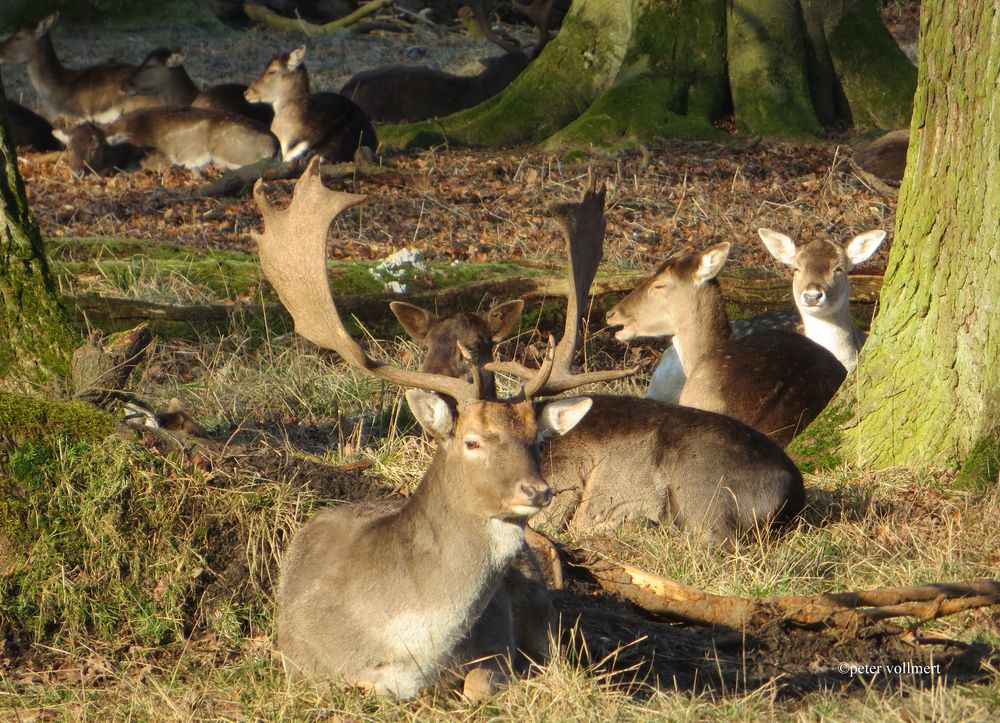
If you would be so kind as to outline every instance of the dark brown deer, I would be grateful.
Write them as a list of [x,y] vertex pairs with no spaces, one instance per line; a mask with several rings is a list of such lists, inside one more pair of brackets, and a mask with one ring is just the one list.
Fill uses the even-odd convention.
[[764,433],[783,447],[815,418],[835,394],[846,375],[846,369],[831,352],[801,334],[782,330],[764,330],[734,339],[716,277],[728,257],[730,244],[721,242],[699,253],[683,253],[665,262],[662,267],[608,312],[608,324],[622,327],[615,335],[621,342],[642,336],[672,336],[687,378],[680,396],[680,404],[731,416]]
[[12,138],[15,147],[19,150],[33,150],[41,152],[61,150],[64,145],[55,137],[53,126],[44,118],[18,103],[8,100],[6,105]]
[[66,146],[66,157],[71,169],[77,174],[92,173],[99,175],[107,175],[115,171],[131,172],[140,169],[143,161],[150,154],[150,149],[140,147],[128,142],[109,143],[104,130],[96,124],[88,121],[78,124],[67,131],[58,129],[53,132]]
[[[554,502],[537,517],[560,530],[593,531],[636,519],[658,524],[674,522],[686,531],[713,544],[730,544],[745,531],[781,525],[797,515],[805,501],[801,475],[782,450],[764,435],[724,415],[639,398],[588,394],[592,401],[591,412],[567,434],[545,444],[542,471],[555,490]],[[583,225],[579,214],[567,216],[561,203],[550,207],[570,242],[571,293],[557,367],[567,369],[573,357],[580,316],[601,257],[604,228],[603,192],[593,195],[586,207],[589,213]],[[423,371],[441,374],[455,374],[444,362],[446,349],[432,348],[424,359]],[[451,318],[439,319],[424,338],[441,340],[444,347],[461,333],[449,329]],[[491,366],[524,377],[531,373],[519,365],[505,364]],[[476,346],[492,345],[492,337],[482,334]],[[597,372],[590,380],[603,380]]]
[[210,164],[227,169],[237,168],[273,157],[278,153],[278,144],[273,135],[262,125],[242,116],[204,109],[185,107],[166,107],[140,110],[121,116],[104,130],[85,125],[85,130],[73,130],[67,141],[71,165],[76,171],[86,167],[97,173],[104,173],[112,167],[123,168],[114,146],[126,144],[146,150],[142,160],[143,167],[152,168],[173,164],[191,168],[200,168]]
[[541,51],[548,39],[548,26],[553,0],[534,0],[529,4],[513,3],[516,9],[533,21],[538,30],[539,39],[532,52],[527,52],[502,39],[494,33],[479,3],[459,11],[466,17],[473,17],[486,37],[506,51],[504,55],[483,59],[484,70],[476,75],[457,75],[424,66],[393,65],[362,71],[348,80],[341,90],[342,94],[354,100],[371,118],[387,122],[415,121],[448,115],[479,104],[499,93],[517,77]]
[[40,103],[49,120],[63,119],[67,121],[92,120],[103,123],[110,122],[123,112],[162,104],[159,98],[152,96],[144,98],[129,98],[122,89],[122,84],[134,70],[135,66],[118,63],[106,63],[79,69],[66,69],[57,58],[49,33],[58,20],[59,14],[53,13],[35,25],[22,26],[0,46],[0,63],[26,63],[29,78],[38,95]]
[[266,103],[274,107],[274,117],[270,128],[281,144],[282,161],[293,161],[315,152],[330,161],[352,161],[360,145],[374,150],[377,146],[376,134],[367,116],[354,102],[337,93],[311,93],[307,71],[304,62],[305,46],[299,46],[290,52],[273,57],[262,74],[248,87],[245,96],[248,101]]
[[551,353],[514,400],[481,400],[482,378],[473,373],[472,381],[402,369],[368,357],[343,326],[329,290],[326,263],[327,234],[333,219],[365,197],[330,191],[321,184],[318,158],[313,158],[295,187],[289,209],[277,210],[266,201],[259,181],[253,193],[264,218],[264,233],[254,233],[264,272],[291,314],[298,333],[319,346],[337,351],[350,365],[407,388],[407,403],[424,429],[438,441],[438,450],[418,487],[401,507],[383,511],[349,504],[321,510],[295,534],[283,560],[277,595],[277,646],[289,676],[356,685],[384,695],[411,697],[450,670],[465,676],[465,695],[475,699],[492,691],[510,667],[517,639],[513,598],[526,580],[511,564],[524,550],[524,522],[550,502],[552,491],[539,471],[538,442],[543,437],[567,433],[587,412],[591,403],[584,397],[534,406],[530,398],[550,391],[548,387],[572,388],[573,380],[554,377]]
[[190,77],[183,65],[185,57],[181,51],[159,48],[150,52],[140,65],[127,79],[122,87],[128,96],[154,96],[160,98],[165,106],[188,106],[238,114],[269,126],[274,114],[271,107],[263,103],[250,103],[245,99],[246,86],[238,83],[219,84],[200,90]]

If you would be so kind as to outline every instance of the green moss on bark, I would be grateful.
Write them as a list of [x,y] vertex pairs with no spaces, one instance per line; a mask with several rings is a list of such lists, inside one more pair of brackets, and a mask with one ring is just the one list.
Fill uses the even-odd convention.
[[98,441],[112,434],[116,428],[116,419],[106,412],[83,402],[57,400],[0,391],[0,440],[16,443],[21,443],[30,440],[42,440],[54,436],[62,436],[86,442]]

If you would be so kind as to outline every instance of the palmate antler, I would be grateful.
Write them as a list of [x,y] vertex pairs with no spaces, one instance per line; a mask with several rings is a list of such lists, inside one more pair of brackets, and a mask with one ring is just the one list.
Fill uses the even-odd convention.
[[263,271],[294,320],[296,331],[317,346],[338,352],[349,364],[388,381],[407,387],[414,387],[441,393],[461,403],[481,398],[479,374],[473,374],[473,382],[447,376],[405,370],[369,357],[344,327],[330,292],[326,264],[327,233],[332,222],[343,211],[365,200],[365,196],[333,191],[323,186],[320,175],[320,159],[312,159],[295,185],[290,206],[283,210],[273,207],[264,196],[260,179],[254,186],[254,198],[263,217],[264,229],[262,233],[251,231],[251,236],[257,243]]
[[[569,261],[570,287],[563,335],[555,349],[552,373],[546,382],[525,384],[525,396],[557,394],[582,385],[615,380],[634,374],[638,368],[571,374],[571,366],[574,358],[582,311],[599,264],[602,259],[605,228],[604,207],[607,187],[603,184],[598,188],[592,172],[588,177],[588,186],[579,202],[556,202],[549,204],[549,211],[565,232]],[[506,373],[529,380],[538,373],[516,362],[494,362],[485,366],[490,371]]]

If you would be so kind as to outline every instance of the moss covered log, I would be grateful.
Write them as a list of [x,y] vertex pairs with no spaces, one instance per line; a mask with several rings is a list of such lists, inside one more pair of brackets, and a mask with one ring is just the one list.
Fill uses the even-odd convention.
[[0,387],[10,389],[48,389],[60,387],[69,370],[70,355],[81,340],[61,302],[48,266],[40,233],[28,206],[23,181],[19,173],[7,117],[5,96],[0,83],[0,156],[3,166],[0,170]]
[[575,0],[557,38],[505,91],[476,107],[442,119],[380,129],[382,141],[399,147],[423,147],[444,143],[470,146],[538,144],[549,150],[561,150],[627,146],[661,137],[711,138],[723,135],[712,124],[732,114],[741,133],[783,138],[818,137],[831,127],[853,124],[863,128],[898,128],[907,124],[917,72],[892,39],[878,15],[875,0],[846,0],[836,3],[811,0]]
[[[922,10],[920,77],[915,101],[906,177],[900,193],[895,239],[889,259],[878,313],[858,368],[855,397],[858,422],[844,431],[842,451],[846,457],[874,465],[961,463],[974,450],[995,449],[1000,428],[1000,316],[995,299],[1000,285],[1000,231],[995,210],[1000,207],[1000,116],[993,112],[1000,69],[1000,14],[991,4],[970,0],[926,0]],[[961,53],[953,45],[959,36],[964,40]]]

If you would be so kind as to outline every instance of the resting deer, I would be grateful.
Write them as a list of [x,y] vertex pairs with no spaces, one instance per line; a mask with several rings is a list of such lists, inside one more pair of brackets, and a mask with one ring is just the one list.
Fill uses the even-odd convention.
[[[850,283],[847,273],[866,260],[876,251],[885,235],[884,231],[869,231],[857,237],[842,248],[831,242],[817,241],[798,247],[785,235],[765,228],[757,231],[765,245],[775,258],[796,270],[793,279],[793,297],[798,311],[785,310],[729,322],[735,339],[763,330],[799,331],[834,354],[849,372],[854,368],[865,335],[853,325],[850,315]],[[678,403],[686,378],[675,343],[666,348],[651,377],[645,396],[673,403]]]
[[[729,544],[745,531],[782,525],[796,516],[805,502],[802,476],[781,449],[764,435],[735,420],[719,414],[632,397],[588,394],[592,401],[591,412],[566,435],[548,441],[543,452],[542,472],[555,490],[553,503],[537,517],[559,530],[593,531],[636,519],[658,524],[673,522],[686,531],[713,544]],[[579,322],[588,291],[602,255],[604,191],[587,193],[581,205],[587,214],[575,212],[575,205],[560,204],[550,207],[565,232],[569,245],[571,278],[566,324],[555,363],[564,375],[574,355]],[[423,372],[464,376],[450,361],[450,347],[458,338],[465,346],[491,350],[496,339],[485,321],[469,326],[460,315],[440,319],[429,316],[428,330],[420,329],[426,351]],[[490,365],[523,377],[531,373],[518,364]],[[411,336],[414,323],[400,314],[399,302],[394,302],[393,310]],[[622,374],[594,374],[589,381],[604,381]],[[511,327],[514,320],[506,320],[503,327]],[[479,337],[469,339],[470,330]]]
[[[86,167],[100,174],[115,166],[126,171],[114,146],[125,145],[143,149],[142,166],[152,168],[171,163],[194,169],[211,164],[228,169],[237,168],[273,157],[278,153],[278,142],[262,125],[242,116],[205,109],[185,107],[169,107],[140,110],[121,116],[104,130],[91,126],[71,132],[66,139],[71,167],[78,171]],[[124,151],[127,158],[133,158],[134,150]]]
[[55,129],[54,135],[65,144],[67,161],[73,171],[78,174],[89,172],[99,175],[107,175],[116,170],[127,172],[138,170],[151,150],[126,142],[110,144],[103,129],[93,122],[82,122],[68,130]]
[[567,433],[589,410],[589,399],[566,399],[535,406],[532,397],[572,387],[576,380],[554,377],[551,353],[514,400],[480,400],[483,381],[478,373],[468,380],[405,370],[368,357],[343,326],[328,287],[325,240],[333,219],[365,197],[331,191],[321,184],[318,159],[314,158],[296,183],[289,209],[277,210],[266,201],[259,180],[253,193],[264,219],[264,233],[254,233],[264,272],[293,318],[297,332],[320,347],[337,351],[349,364],[388,381],[408,387],[407,400],[418,422],[438,441],[438,450],[418,487],[401,507],[386,512],[349,504],[320,511],[296,533],[283,559],[277,595],[277,646],[290,677],[341,682],[393,696],[408,697],[439,681],[448,670],[466,671],[465,694],[472,699],[490,692],[504,676],[521,628],[513,618],[514,598],[522,591],[523,571],[510,565],[524,550],[524,522],[550,502],[552,491],[539,472],[539,438]]
[[50,120],[63,119],[68,121],[93,120],[103,123],[110,122],[123,112],[163,104],[158,97],[129,98],[122,89],[122,84],[134,70],[135,66],[118,63],[107,63],[79,69],[66,69],[57,58],[49,33],[58,20],[59,14],[53,13],[35,25],[28,25],[18,30],[0,46],[0,63],[26,63],[29,78],[39,97],[39,102]]
[[377,145],[376,134],[367,116],[352,100],[335,93],[310,93],[309,78],[304,64],[305,46],[299,46],[290,52],[273,57],[262,74],[248,87],[245,96],[248,101],[266,103],[274,107],[274,117],[270,128],[281,144],[282,159],[287,162],[315,152],[331,161],[352,161],[360,145],[374,150]]
[[538,42],[532,51],[528,53],[497,36],[490,26],[479,3],[461,8],[460,13],[465,18],[472,16],[486,38],[506,51],[504,55],[483,59],[484,70],[475,76],[456,75],[424,66],[391,65],[363,71],[353,76],[341,89],[341,93],[358,104],[371,118],[387,122],[416,121],[448,115],[479,104],[496,95],[514,80],[541,51],[548,39],[548,26],[553,0],[534,0],[529,4],[513,3],[515,8],[534,22],[539,34]]
[[15,147],[19,149],[30,149],[42,152],[59,150],[63,148],[63,144],[55,137],[53,127],[47,120],[25,107],[15,102],[7,100],[6,106],[12,139]]
[[860,234],[842,246],[831,241],[819,240],[797,246],[791,238],[779,232],[763,228],[757,231],[766,248],[777,260],[793,269],[793,293],[795,304],[801,316],[806,336],[830,351],[849,372],[855,367],[865,336],[853,323],[850,312],[850,282],[847,274],[874,254],[886,236],[885,230],[873,230]]
[[165,48],[158,48],[149,53],[145,59],[123,84],[123,90],[130,96],[154,96],[160,98],[165,106],[188,106],[238,114],[269,126],[273,118],[273,110],[264,103],[251,104],[245,99],[246,86],[236,83],[217,84],[200,91],[183,66],[185,57],[182,52]]
[[680,404],[728,415],[768,435],[783,447],[827,405],[847,375],[844,366],[828,350],[800,334],[782,330],[765,330],[734,339],[716,277],[727,259],[730,245],[722,242],[701,252],[683,253],[671,259],[608,312],[607,319],[610,325],[623,327],[615,334],[621,342],[640,336],[672,336],[687,378],[680,396]]

